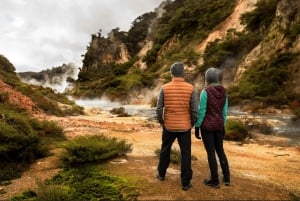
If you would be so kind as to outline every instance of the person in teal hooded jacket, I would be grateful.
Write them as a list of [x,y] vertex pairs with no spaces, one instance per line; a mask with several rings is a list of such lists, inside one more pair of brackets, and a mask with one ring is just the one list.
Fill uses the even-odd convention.
[[224,128],[226,123],[228,107],[228,97],[225,88],[219,83],[220,77],[220,71],[216,68],[208,68],[205,74],[206,87],[202,90],[200,94],[200,98],[198,110],[198,116],[197,121],[195,124],[195,134],[196,138],[201,139],[200,134],[200,128],[201,130],[201,134],[206,151],[211,175],[209,179],[204,179],[204,184],[212,187],[219,188],[218,165],[217,166],[216,153],[217,153],[222,171],[224,184],[229,187],[230,183],[230,175],[228,161],[225,153],[223,147],[223,139],[225,135],[225,130]]

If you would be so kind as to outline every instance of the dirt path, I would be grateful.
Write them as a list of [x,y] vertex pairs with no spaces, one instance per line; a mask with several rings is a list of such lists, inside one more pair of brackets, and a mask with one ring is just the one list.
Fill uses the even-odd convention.
[[[181,190],[180,179],[180,166],[172,164],[168,170],[165,181],[161,182],[155,179],[156,172],[156,168],[158,160],[154,153],[155,150],[160,148],[161,138],[161,129],[157,123],[137,117],[116,117],[106,113],[98,112],[81,116],[77,116],[64,118],[54,117],[47,117],[47,119],[56,121],[65,128],[65,133],[68,138],[72,138],[80,135],[103,134],[124,139],[133,144],[133,151],[126,156],[107,164],[108,169],[114,174],[134,178],[140,195],[139,200],[224,200],[282,200],[291,199],[290,194],[300,196],[300,148],[287,146],[287,139],[269,136],[268,138],[260,136],[248,143],[242,145],[238,143],[226,141],[224,145],[229,161],[232,177],[232,182],[230,187],[225,187],[223,184],[220,189],[213,189],[202,184],[202,180],[208,177],[209,174],[205,151],[202,142],[192,137],[192,153],[197,159],[192,162],[193,172],[193,187],[187,192]],[[0,190],[7,192],[0,195],[0,200],[6,200],[13,196],[26,190],[34,188],[38,182],[51,177],[59,171],[58,166],[59,162],[57,157],[59,150],[54,150],[54,155],[50,157],[39,160],[20,178],[12,181],[12,184],[5,186],[0,186]],[[178,148],[177,142],[172,148]],[[45,118],[43,115],[38,118]]]

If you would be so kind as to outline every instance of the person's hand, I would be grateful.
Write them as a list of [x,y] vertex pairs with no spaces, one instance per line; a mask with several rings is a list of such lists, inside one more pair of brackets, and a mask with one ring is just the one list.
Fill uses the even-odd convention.
[[197,139],[201,139],[200,132],[200,128],[199,127],[195,127],[195,136]]

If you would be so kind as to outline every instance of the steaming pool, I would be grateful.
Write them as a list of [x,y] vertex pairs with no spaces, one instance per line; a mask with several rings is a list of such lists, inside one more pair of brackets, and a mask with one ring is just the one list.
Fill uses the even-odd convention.
[[152,119],[155,118],[155,108],[154,108],[149,105],[129,105],[131,104],[126,105],[122,104],[119,102],[113,102],[107,99],[103,98],[101,99],[80,99],[74,100],[76,104],[85,108],[97,108],[101,109],[105,111],[109,111],[114,108],[118,108],[123,107],[128,114],[132,116],[135,116],[144,117],[148,119]]
[[[287,137],[290,139],[290,143],[299,146],[300,144],[300,122],[294,122],[291,120],[291,116],[275,115],[256,115],[254,116],[241,111],[234,107],[229,107],[228,115],[241,118],[254,118],[257,120],[272,122],[275,122],[273,128],[272,126],[272,131],[273,135]],[[132,116],[137,116],[152,120],[155,119],[155,109],[149,105],[125,105],[118,102],[113,102],[107,99],[103,98],[101,99],[80,99],[74,100],[76,104],[85,108],[97,108],[101,109],[105,111],[109,111],[114,108],[118,108],[123,107],[128,114]]]

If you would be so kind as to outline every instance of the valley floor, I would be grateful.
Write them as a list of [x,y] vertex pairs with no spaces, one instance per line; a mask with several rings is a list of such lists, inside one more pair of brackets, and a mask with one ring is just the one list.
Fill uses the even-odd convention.
[[[201,140],[197,140],[192,133],[192,155],[198,159],[192,161],[193,174],[192,187],[189,191],[182,191],[180,181],[180,165],[171,164],[168,170],[165,181],[161,182],[156,179],[156,168],[158,160],[155,154],[155,150],[160,148],[161,140],[161,128],[155,121],[151,121],[138,117],[117,117],[102,111],[89,111],[86,115],[61,118],[52,116],[39,116],[40,119],[45,118],[56,121],[65,129],[65,133],[68,138],[72,138],[80,135],[85,135],[102,134],[117,137],[121,139],[125,139],[128,143],[132,143],[133,150],[130,154],[114,160],[107,164],[108,171],[115,175],[125,176],[133,179],[139,191],[139,200],[286,200],[300,197],[300,147],[288,145],[288,139],[271,136],[265,136],[257,134],[248,142],[243,144],[235,142],[224,141],[224,146],[229,162],[232,177],[230,187],[222,185],[220,189],[215,189],[206,186],[201,182],[209,176],[206,154]],[[0,186],[0,190],[7,192],[0,195],[0,200],[7,200],[11,197],[26,190],[35,188],[37,183],[53,176],[59,171],[59,163],[58,156],[61,150],[55,149],[52,156],[39,160],[20,178],[12,181],[12,184],[5,186]],[[172,147],[178,149],[177,142]]]

